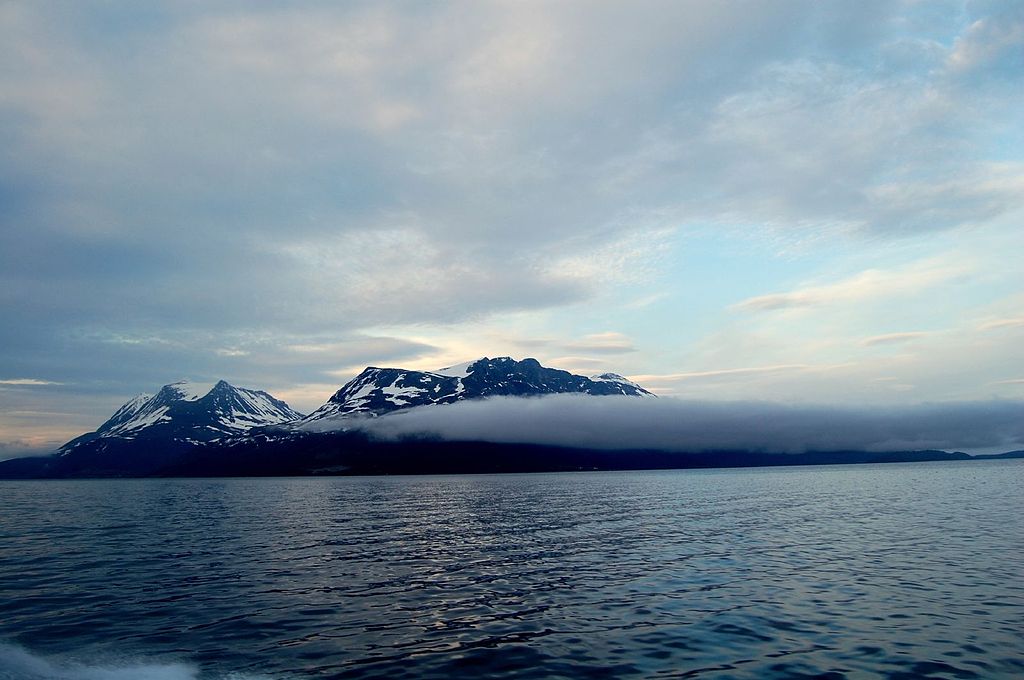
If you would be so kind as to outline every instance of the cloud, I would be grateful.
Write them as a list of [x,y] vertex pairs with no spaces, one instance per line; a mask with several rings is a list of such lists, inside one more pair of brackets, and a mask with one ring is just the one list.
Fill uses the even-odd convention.
[[997,9],[994,16],[987,16],[974,21],[955,41],[952,49],[947,58],[947,63],[950,70],[959,75],[975,72],[983,68],[1004,67],[1008,70],[1015,68],[1018,76],[1024,64],[1024,13],[1019,4],[1010,2]]
[[586,374],[595,374],[603,372],[607,372],[608,363],[603,359],[597,359],[589,357],[571,356],[561,356],[550,359],[550,364],[554,367],[572,372]]
[[732,305],[734,310],[750,312],[759,312],[816,307],[842,303],[858,302],[869,299],[886,298],[912,295],[971,273],[973,269],[969,262],[952,262],[947,259],[931,259],[888,270],[870,269],[830,284],[808,285],[789,292],[755,296]]
[[563,346],[566,351],[573,352],[608,354],[619,354],[637,351],[630,337],[618,332],[609,331],[601,333],[589,334],[577,341],[568,343]]
[[357,363],[415,357],[439,350],[428,343],[407,339],[380,335],[351,334],[340,337],[333,337],[317,342],[304,342],[285,345],[282,349],[289,355],[312,358],[305,360]]
[[485,312],[561,305],[587,297],[589,280],[583,275],[555,271],[540,263],[524,264],[514,257],[496,263],[484,252],[478,261],[463,249],[436,242],[422,229],[411,227],[353,232],[341,236],[294,242],[283,250],[304,273],[300,275],[307,298],[312,301],[305,311],[307,316],[322,316],[325,321],[340,316],[358,320],[360,324],[450,320],[463,320]]
[[19,378],[15,379],[0,379],[0,385],[15,386],[34,386],[57,385],[64,384],[59,382],[50,381],[31,378]]
[[978,330],[983,331],[989,331],[1003,329],[1019,328],[1024,327],[1024,316],[990,320],[982,323],[978,326]]
[[879,345],[896,344],[904,343],[929,336],[929,332],[902,332],[898,333],[891,333],[873,336],[865,338],[861,341],[862,345],[867,347]]
[[0,440],[0,461],[15,458],[47,455],[53,452],[55,446],[53,443],[27,438],[13,438],[15,439]]
[[762,374],[786,373],[828,370],[829,367],[806,364],[784,364],[765,366],[722,369],[658,375],[643,375],[633,376],[634,380],[645,385],[659,386],[694,380],[702,381],[719,379],[742,378]]
[[[52,390],[40,390],[31,388],[15,390],[0,389],[0,458],[50,453],[63,443],[84,432],[92,430],[107,418],[124,400],[111,400],[93,395],[67,395],[62,393],[55,399]],[[95,419],[83,415],[96,401],[106,414]],[[73,385],[56,388],[63,391],[74,390]]]
[[818,407],[792,406],[767,402],[697,402],[672,399],[597,398],[575,395],[555,395],[536,398],[501,398],[467,401],[441,407],[423,407],[370,420],[346,421],[379,437],[392,439],[429,433],[445,439],[531,443],[602,448],[664,449],[696,452],[727,449],[785,452],[852,450],[880,451],[934,449],[982,452],[1020,448],[1024,443],[1024,403],[1018,401],[956,402],[885,408]]

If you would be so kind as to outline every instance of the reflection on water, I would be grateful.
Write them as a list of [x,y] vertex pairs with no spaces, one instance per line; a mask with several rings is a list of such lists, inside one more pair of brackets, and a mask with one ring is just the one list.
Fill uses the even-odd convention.
[[0,679],[17,677],[14,662],[40,664],[38,677],[114,677],[71,673],[144,664],[186,677],[221,678],[232,672],[280,677],[609,677],[928,677],[983,678],[1024,676],[1024,520],[1024,463],[1013,461],[744,470],[488,476],[241,480],[145,480],[0,483],[0,639]]

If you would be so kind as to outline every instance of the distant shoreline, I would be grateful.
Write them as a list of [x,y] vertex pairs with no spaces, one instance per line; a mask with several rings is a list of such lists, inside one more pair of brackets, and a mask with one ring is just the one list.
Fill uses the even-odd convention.
[[277,439],[266,436],[227,444],[166,444],[135,442],[82,456],[52,456],[11,459],[0,463],[0,479],[263,477],[521,473],[777,467],[945,461],[1006,460],[1024,458],[1024,451],[980,455],[932,450],[880,452],[854,451],[816,451],[801,453],[783,453],[737,450],[723,450],[692,453],[660,450],[608,450],[540,445],[428,439],[377,441],[355,432],[343,433],[308,433],[298,437]]

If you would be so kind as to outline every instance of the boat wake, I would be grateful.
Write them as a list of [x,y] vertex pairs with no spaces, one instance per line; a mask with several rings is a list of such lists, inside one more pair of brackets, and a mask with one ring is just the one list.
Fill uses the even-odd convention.
[[271,680],[267,676],[233,673],[211,676],[200,672],[197,667],[186,663],[160,663],[138,660],[115,660],[99,663],[88,663],[77,660],[52,660],[33,653],[17,645],[0,642],[0,680],[208,680]]

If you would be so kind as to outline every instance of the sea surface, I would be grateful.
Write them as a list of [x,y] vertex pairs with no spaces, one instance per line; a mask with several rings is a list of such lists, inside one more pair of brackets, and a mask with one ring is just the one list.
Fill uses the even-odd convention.
[[1024,667],[1024,461],[969,462],[687,471],[480,476],[0,482],[0,679],[135,680],[139,679],[564,677],[779,678],[1023,678]]

